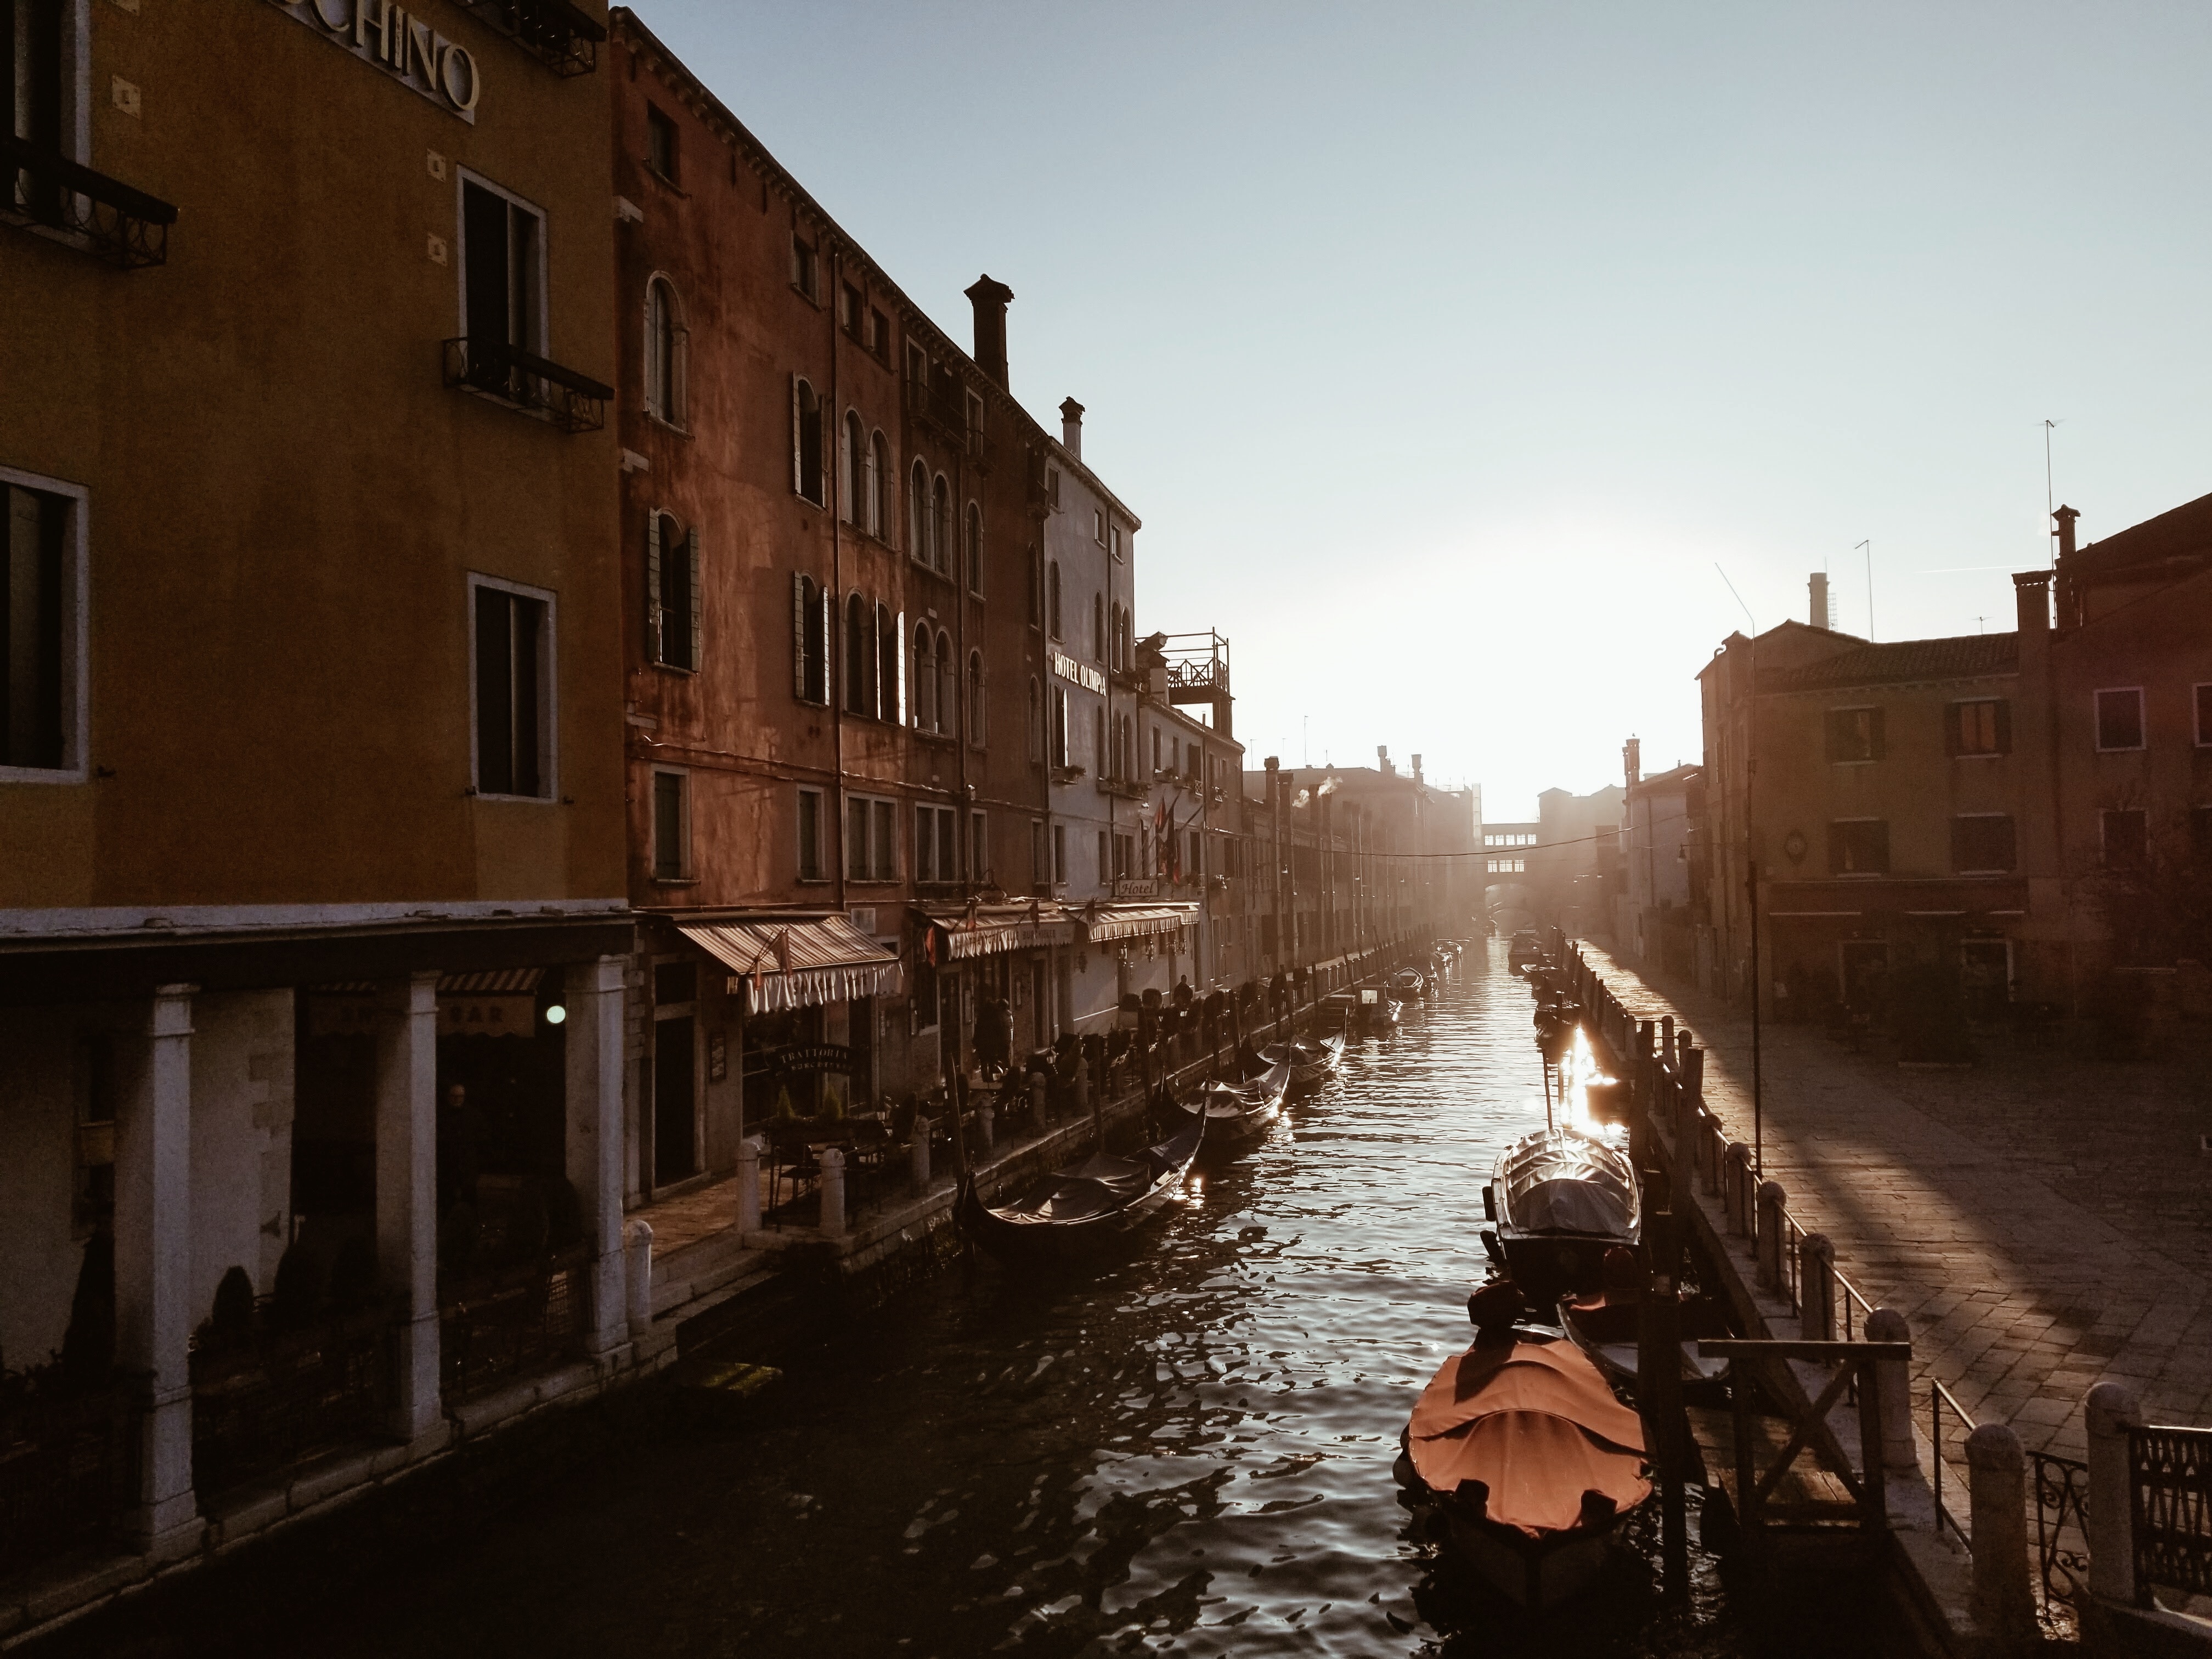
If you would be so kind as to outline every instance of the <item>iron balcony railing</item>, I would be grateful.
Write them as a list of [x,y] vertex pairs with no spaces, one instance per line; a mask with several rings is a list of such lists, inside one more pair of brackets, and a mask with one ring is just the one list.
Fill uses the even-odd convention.
[[590,74],[596,67],[596,45],[606,40],[606,28],[566,0],[455,0],[459,3],[562,77]]
[[166,264],[168,228],[179,216],[176,207],[63,155],[11,137],[0,137],[0,173],[9,180],[4,195],[0,195],[0,220],[81,246],[123,270]]
[[577,372],[503,342],[473,342],[465,336],[444,341],[445,384],[501,404],[572,433],[603,429],[606,404],[614,395],[611,388]]

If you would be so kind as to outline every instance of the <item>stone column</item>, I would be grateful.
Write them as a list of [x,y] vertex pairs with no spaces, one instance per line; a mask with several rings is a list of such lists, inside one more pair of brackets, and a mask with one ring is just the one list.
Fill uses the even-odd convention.
[[[1912,1405],[1909,1360],[1876,1362],[1876,1384],[1880,1390],[1885,1466],[1893,1469],[1910,1469],[1918,1466],[1911,1422]],[[1902,1312],[1887,1307],[1874,1310],[1866,1321],[1865,1339],[1871,1342],[1910,1342],[1910,1325]]]
[[395,1300],[397,1378],[390,1425],[392,1432],[410,1443],[437,1426],[441,1414],[439,1308],[437,1301],[436,1127],[436,989],[440,974],[430,969],[386,990],[376,1032],[376,1233],[380,1278]]
[[564,989],[567,1014],[567,1172],[580,1201],[588,1256],[586,1275],[589,1289],[585,1351],[594,1358],[609,1355],[629,1340],[623,1244],[623,1064],[624,963],[622,957],[609,956],[568,965]]
[[114,1246],[118,1365],[141,1378],[144,1411],[139,1427],[140,1470],[130,1528],[141,1547],[160,1555],[191,1547],[200,1530],[191,1464],[192,1424],[188,1342],[196,1321],[191,1304],[191,1000],[197,986],[161,986],[151,1000],[143,1048],[133,1056],[116,1125]]
[[1978,1638],[1988,1651],[2011,1652],[2026,1649],[2037,1635],[2033,1599],[2030,1585],[2027,1513],[2027,1458],[2016,1433],[2007,1425],[1991,1422],[1977,1427],[1967,1438],[1973,1577],[1972,1620]]
[[761,1200],[758,1183],[763,1144],[757,1137],[745,1136],[738,1143],[737,1169],[737,1224],[741,1239],[744,1234],[759,1231],[761,1224]]
[[2133,1606],[2136,1595],[2134,1568],[2128,1430],[2142,1425],[2142,1414],[2136,1392],[2123,1383],[2106,1381],[2090,1389],[2084,1406],[2090,1496],[2086,1522],[2089,1553],[2089,1589],[2100,1599]]
[[1834,1309],[1835,1280],[1833,1275],[1834,1249],[1832,1242],[1820,1233],[1808,1233],[1800,1247],[1800,1311],[1801,1339],[1807,1341],[1835,1341]]
[[633,1218],[623,1226],[627,1323],[633,1336],[642,1334],[651,1324],[653,1228],[642,1218]]
[[1786,1193],[1779,1183],[1771,1180],[1762,1182],[1758,1188],[1757,1232],[1757,1282],[1763,1289],[1778,1292],[1784,1289],[1784,1258]]
[[847,1229],[845,1154],[835,1146],[823,1149],[819,1157],[819,1231],[826,1237],[842,1237]]

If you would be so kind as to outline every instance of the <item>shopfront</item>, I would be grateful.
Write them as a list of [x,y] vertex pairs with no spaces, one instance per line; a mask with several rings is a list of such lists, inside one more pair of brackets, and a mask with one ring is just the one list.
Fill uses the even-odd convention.
[[945,1063],[970,1071],[981,1062],[1001,1063],[1050,1043],[1070,1024],[1053,1006],[1056,983],[1054,963],[1075,944],[1078,930],[1073,914],[1060,905],[1036,900],[1027,903],[916,908],[923,969],[935,983]]

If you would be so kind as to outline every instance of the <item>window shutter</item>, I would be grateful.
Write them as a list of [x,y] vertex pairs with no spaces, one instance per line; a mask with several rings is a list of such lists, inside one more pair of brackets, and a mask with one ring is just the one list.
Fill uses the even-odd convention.
[[794,696],[804,702],[807,692],[807,672],[805,594],[806,580],[803,574],[794,572],[793,579],[794,636],[793,647]]
[[832,605],[832,595],[825,585],[819,590],[818,601],[821,623],[818,702],[827,707],[835,693],[830,667],[833,635],[831,631],[836,622]]
[[1869,758],[1879,761],[1885,757],[1884,710],[1876,707],[1869,713]]
[[1997,753],[2009,755],[2012,751],[2012,733],[2011,707],[2009,698],[1996,703],[1996,738]]
[[896,684],[896,721],[902,727],[908,724],[908,717],[907,649],[903,612],[899,612],[895,620]]
[[687,559],[690,594],[690,657],[687,666],[695,672],[700,672],[702,662],[702,583],[698,531],[695,526],[687,532]]
[[799,393],[799,377],[794,373],[790,378],[790,424],[792,444],[792,485],[795,493],[804,495],[803,447],[800,404]]
[[646,579],[645,645],[647,662],[657,664],[665,660],[662,629],[662,516],[658,511],[648,513]]

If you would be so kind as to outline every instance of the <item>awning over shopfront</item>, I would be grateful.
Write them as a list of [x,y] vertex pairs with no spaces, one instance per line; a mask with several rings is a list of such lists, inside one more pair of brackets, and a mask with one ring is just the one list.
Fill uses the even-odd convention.
[[[528,967],[444,974],[437,984],[438,1031],[442,1036],[510,1036],[526,1038],[538,1035],[537,993],[546,971],[542,968]],[[374,981],[349,981],[307,987],[308,1030],[313,1036],[370,1033],[378,1028],[380,986]]]
[[1200,907],[1194,903],[1140,905],[1121,905],[1102,903],[1091,905],[1084,914],[1083,921],[1088,940],[1092,943],[1129,938],[1171,933],[1185,927],[1195,925],[1200,918]]
[[742,981],[748,1013],[774,1012],[868,996],[897,994],[904,987],[899,959],[853,926],[844,915],[818,917],[677,924],[679,933],[732,969],[733,989]]
[[980,905],[972,910],[965,907],[916,907],[937,932],[945,953],[942,960],[957,961],[1018,950],[1069,945],[1076,941],[1075,921],[1070,912],[1060,905],[1040,901],[1033,903]]

